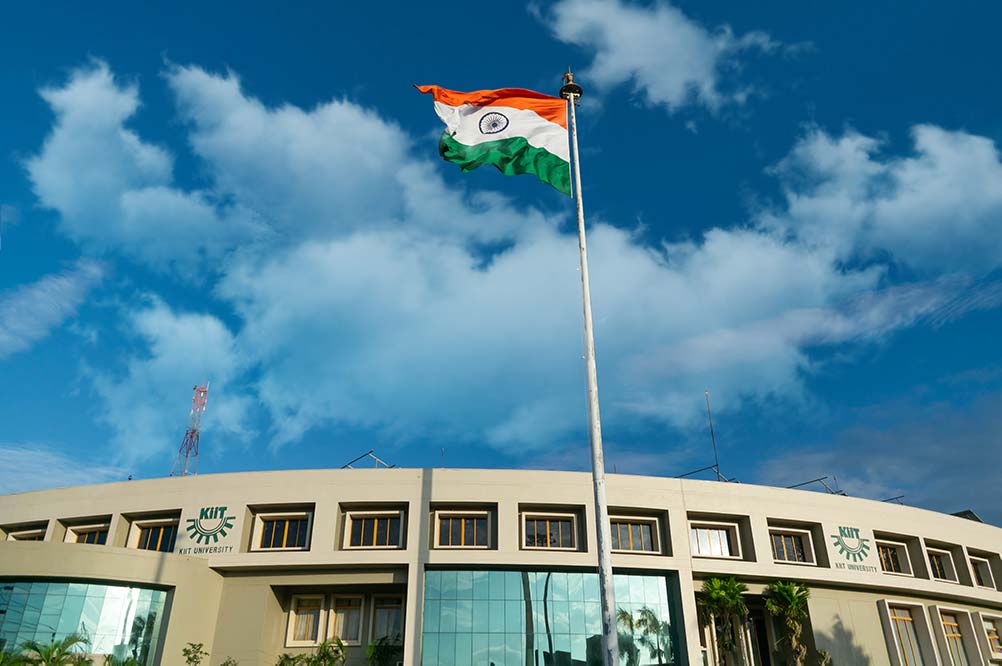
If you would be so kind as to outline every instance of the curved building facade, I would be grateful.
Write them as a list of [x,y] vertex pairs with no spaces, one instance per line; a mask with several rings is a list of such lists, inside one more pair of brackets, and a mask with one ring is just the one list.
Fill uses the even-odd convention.
[[[28,640],[49,641],[76,632],[88,636],[92,653],[131,657],[144,664],[180,664],[186,643],[202,643],[215,666],[230,657],[242,664],[273,665],[281,654],[308,652],[325,639],[341,638],[348,647],[349,664],[366,664],[366,646],[378,640],[398,647],[398,660],[409,666],[566,666],[601,663],[596,541],[590,474],[510,470],[350,469],[223,474],[124,482],[0,496],[0,645],[11,647]],[[618,627],[624,664],[717,664],[715,630],[697,610],[697,593],[707,578],[733,575],[747,586],[748,615],[738,633],[742,646],[727,663],[783,664],[783,628],[764,611],[763,589],[774,580],[800,581],[811,590],[804,636],[811,664],[824,649],[837,666],[1002,664],[1002,530],[973,520],[887,503],[771,487],[611,474],[607,480]]]

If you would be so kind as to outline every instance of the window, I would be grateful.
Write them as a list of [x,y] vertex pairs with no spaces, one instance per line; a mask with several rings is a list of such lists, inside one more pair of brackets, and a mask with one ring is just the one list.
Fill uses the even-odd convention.
[[350,527],[348,548],[399,548],[401,543],[401,531],[402,523],[400,511],[388,513],[364,513],[356,512],[348,514],[348,522]]
[[331,613],[331,638],[337,638],[349,645],[359,645],[361,641],[362,596],[334,596]]
[[992,655],[997,657],[1002,654],[1002,638],[999,637],[1002,635],[1002,620],[990,618],[983,618],[983,625],[990,650]]
[[906,545],[902,543],[878,541],[876,545],[878,557],[883,572],[888,573],[910,575],[912,573]]
[[7,541],[43,541],[45,536],[45,529],[41,530],[36,530],[16,532],[12,532],[8,534]]
[[527,548],[572,550],[576,548],[575,530],[576,526],[576,517],[572,514],[549,515],[523,514],[524,547]]
[[928,549],[928,554],[930,566],[930,572],[934,578],[942,580],[952,581],[956,581],[951,554],[947,551]]
[[736,558],[741,557],[737,537],[737,526],[733,524],[691,524],[690,529],[690,537],[693,555],[701,557],[713,557]]
[[436,512],[438,533],[436,541],[438,548],[487,548],[489,544],[489,533],[490,527],[489,516],[488,512],[464,513]]
[[292,597],[286,646],[302,646],[318,644],[322,639],[321,635],[322,619],[324,611],[324,595],[303,595]]
[[75,542],[80,543],[102,545],[106,543],[108,532],[108,526],[101,527],[73,529],[75,536]]
[[633,518],[621,518],[615,517],[610,520],[611,532],[611,550],[625,552],[659,552],[658,541],[658,523],[657,519]]
[[814,560],[811,537],[809,532],[782,530],[771,530],[770,535],[774,561],[781,562],[814,564]]
[[138,542],[136,547],[140,549],[164,552],[173,552],[177,533],[177,524],[172,522],[159,524],[139,525],[139,531]]
[[957,614],[946,612],[941,612],[941,621],[947,648],[953,665],[956,666],[969,666],[969,663]]
[[290,518],[286,517],[279,518],[263,516],[261,520],[259,549],[287,549],[304,550],[308,548],[310,521],[308,516]]
[[976,586],[995,589],[994,581],[988,560],[980,558],[972,557],[970,561],[974,575]]
[[890,619],[898,649],[901,656],[902,666],[923,666],[923,661],[912,610],[906,607],[890,606],[889,611]]
[[375,641],[384,637],[395,643],[401,643],[403,636],[403,626],[402,619],[403,601],[401,597],[375,597],[373,601],[372,640]]

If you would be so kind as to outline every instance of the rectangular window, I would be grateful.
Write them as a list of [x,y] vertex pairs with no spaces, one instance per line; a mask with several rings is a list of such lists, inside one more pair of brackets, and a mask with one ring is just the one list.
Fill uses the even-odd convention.
[[958,618],[954,613],[941,612],[941,617],[942,625],[947,646],[950,657],[954,666],[969,666],[969,663]]
[[487,548],[489,541],[489,522],[487,513],[476,513],[466,514],[437,512],[437,521],[438,537],[436,542],[439,547],[450,548]]
[[736,525],[703,525],[693,524],[690,528],[690,537],[693,555],[703,557],[725,557],[734,558],[740,555],[736,543],[737,529]]
[[401,512],[395,512],[386,514],[371,514],[353,513],[349,515],[350,530],[348,544],[350,548],[399,548],[401,541]]
[[385,637],[395,643],[402,643],[403,633],[403,599],[399,597],[375,597],[373,601],[372,641]]
[[811,552],[810,539],[806,533],[779,531],[772,530],[770,534],[774,560],[778,562],[812,563],[814,558]]
[[301,646],[318,644],[322,639],[321,634],[322,620],[324,612],[324,595],[312,595],[308,596],[296,596],[292,597],[287,638],[287,646]]
[[891,623],[898,649],[902,657],[902,666],[923,666],[923,661],[911,608],[891,606],[889,610]]
[[897,544],[887,543],[877,543],[877,549],[882,571],[889,573],[907,573],[902,564],[902,559],[908,556],[903,552],[903,546]]
[[1002,654],[1002,637],[1000,637],[1000,626],[1002,626],[1002,621],[995,619],[984,619],[983,624],[987,639],[992,655],[995,656]]
[[930,571],[933,577],[937,579],[951,581],[956,581],[952,563],[952,557],[948,551],[942,551],[929,549],[928,554],[930,566]]
[[572,550],[576,548],[575,529],[576,520],[573,515],[542,515],[524,514],[524,547],[529,548]]
[[995,589],[995,585],[989,563],[987,560],[972,557],[970,561],[974,575],[976,586]]
[[261,517],[259,549],[295,549],[299,550],[306,549],[308,545],[310,521],[308,516],[285,518]]
[[175,544],[177,529],[177,523],[170,524],[150,525],[139,525],[139,536],[137,548],[147,550],[166,552],[173,552]]
[[612,518],[610,522],[611,532],[611,550],[625,552],[659,552],[657,537],[658,533],[658,523],[656,519],[623,518]]
[[45,530],[36,530],[34,531],[19,532],[13,533],[9,533],[8,537],[8,541],[44,541]]
[[335,596],[331,612],[332,616],[331,636],[339,639],[349,645],[359,645],[361,641],[362,596]]
[[97,528],[89,528],[74,530],[76,538],[74,542],[79,543],[105,545],[108,533],[108,527],[99,527]]

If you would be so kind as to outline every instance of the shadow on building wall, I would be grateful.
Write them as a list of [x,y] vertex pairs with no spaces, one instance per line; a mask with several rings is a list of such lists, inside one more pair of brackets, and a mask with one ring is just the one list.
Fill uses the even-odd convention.
[[864,652],[862,648],[855,640],[854,634],[846,628],[841,618],[838,618],[830,633],[822,632],[815,632],[815,648],[825,650],[830,653],[833,665],[838,666],[868,666],[872,663],[869,655]]

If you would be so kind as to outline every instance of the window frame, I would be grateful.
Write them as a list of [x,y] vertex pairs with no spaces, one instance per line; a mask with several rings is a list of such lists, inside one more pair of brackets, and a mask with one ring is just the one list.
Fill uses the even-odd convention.
[[[578,517],[576,513],[572,512],[521,511],[520,520],[521,532],[519,541],[521,550],[536,551],[547,551],[574,552],[579,550]],[[553,546],[532,546],[526,545],[526,523],[527,519],[538,520],[547,520],[551,519],[562,520],[571,519],[571,533],[572,543],[571,547]]]
[[[768,531],[770,543],[770,551],[773,552],[773,562],[777,564],[788,564],[802,566],[817,566],[812,535],[811,531],[797,528],[775,527],[770,527]],[[802,537],[800,538],[805,539],[804,550],[806,561],[802,562],[794,560],[788,560],[778,559],[773,551],[773,535]]]
[[[953,557],[953,553],[949,550],[933,547],[926,547],[929,569],[930,579],[943,582],[958,583],[957,571],[956,564]],[[945,557],[949,566],[948,574],[952,575],[952,578],[943,578],[939,577],[934,574],[931,559],[933,554]]]
[[365,599],[364,595],[358,594],[347,594],[335,593],[330,596],[327,617],[327,635],[333,639],[336,635],[336,629],[335,624],[337,616],[336,612],[338,599],[357,599],[359,602],[359,625],[356,639],[341,639],[345,646],[360,646],[362,643],[365,607]]
[[[404,550],[405,520],[405,510],[401,509],[345,511],[343,548],[347,550]],[[378,518],[385,517],[390,518],[397,517],[399,521],[397,545],[367,545],[351,546],[351,538],[352,526],[355,518]]]
[[164,551],[145,549],[139,547],[142,529],[147,528],[167,526],[175,526],[175,550],[176,548],[176,540],[180,533],[179,518],[151,518],[131,521],[128,540],[128,547],[132,549],[148,551],[149,552],[174,552],[174,549],[168,551]]
[[609,515],[610,530],[611,530],[613,521],[637,523],[647,524],[651,526],[651,531],[653,546],[652,550],[636,550],[617,548],[611,549],[611,552],[619,554],[644,555],[659,555],[663,553],[662,549],[660,527],[660,519],[656,516],[644,516],[617,514]]
[[377,608],[381,599],[398,599],[401,616],[401,635],[399,645],[403,645],[406,631],[406,599],[404,594],[397,594],[388,593],[384,594],[375,594],[371,595],[370,612],[368,638],[369,645],[376,640],[375,633],[375,617]]
[[[434,513],[434,522],[433,549],[446,550],[470,550],[490,550],[493,546],[493,523],[492,512],[488,510],[436,509]],[[441,518],[469,518],[486,518],[487,541],[486,545],[440,545],[440,538]]]
[[[975,588],[986,589],[996,590],[994,576],[991,567],[990,561],[986,558],[974,555],[970,555],[969,559],[972,570],[972,582]],[[983,565],[987,573],[990,584],[984,585],[978,583],[978,564]]]
[[969,664],[975,664],[982,663],[983,657],[976,635],[970,633],[975,630],[974,618],[971,612],[961,608],[935,605],[931,607],[936,627],[936,639],[939,644],[940,652],[943,657],[942,661],[944,666],[955,666],[946,636],[946,630],[943,620],[944,613],[956,616],[961,643]]
[[30,529],[26,529],[7,532],[6,541],[44,541],[46,536],[47,528],[34,528]]
[[[255,513],[250,548],[251,552],[293,552],[310,551],[312,543],[313,512],[308,510],[300,511],[283,511]],[[263,536],[264,524],[266,520],[298,520],[303,518],[307,519],[307,537],[305,546],[283,547],[264,547],[260,546]]]
[[887,539],[875,539],[875,546],[877,550],[877,560],[881,560],[879,549],[880,546],[893,547],[897,552],[898,560],[903,566],[904,571],[896,572],[884,570],[881,561],[881,573],[888,575],[914,577],[914,568],[911,561],[909,551],[906,543]]
[[[990,613],[980,612],[976,613],[978,641],[986,651],[989,661],[998,662],[1002,661],[1002,615],[998,615]],[[988,636],[988,630],[984,625],[990,622],[994,627],[996,632],[999,637],[1000,647],[1000,651],[994,651],[990,640]]]
[[914,602],[894,599],[885,599],[878,602],[879,611],[884,629],[885,646],[888,650],[892,666],[907,666],[899,643],[896,637],[892,614],[894,608],[906,608],[910,613],[918,644],[918,650],[924,664],[928,666],[938,665],[937,646],[938,639],[933,633],[924,604]]
[[[719,521],[689,520],[688,525],[690,554],[692,558],[724,560],[742,560],[743,556],[741,544],[739,523],[735,522]],[[730,555],[723,555],[701,554],[696,551],[692,544],[692,530],[701,528],[708,529],[724,529],[730,532],[731,540],[731,544],[737,552]]]
[[106,532],[105,540],[105,544],[84,544],[87,545],[107,545],[107,537],[110,536],[110,523],[90,523],[78,525],[73,525],[67,528],[64,542],[71,543],[81,543],[80,536],[84,534],[102,531]]
[[[325,632],[327,624],[327,594],[293,594],[290,599],[285,647],[313,647],[318,645],[325,640]],[[320,606],[317,630],[317,638],[313,641],[298,641],[294,639],[297,611],[296,613],[297,601],[301,599],[320,599]]]

